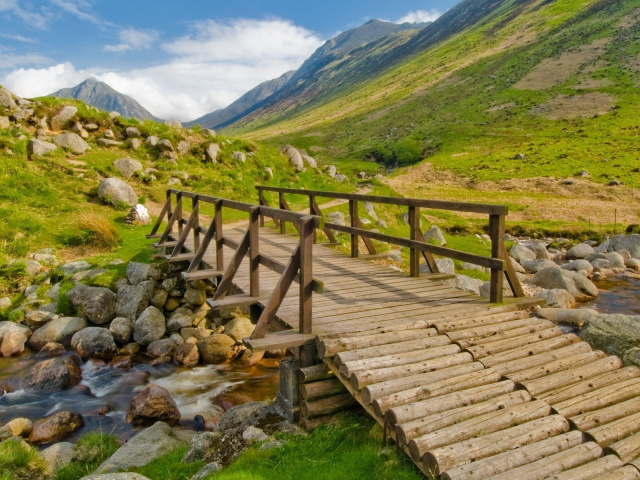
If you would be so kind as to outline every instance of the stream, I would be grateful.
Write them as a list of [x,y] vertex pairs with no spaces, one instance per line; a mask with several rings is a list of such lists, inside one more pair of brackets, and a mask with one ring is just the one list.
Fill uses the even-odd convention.
[[615,314],[640,315],[640,278],[636,278],[628,275],[615,275],[594,283],[600,291],[599,296],[592,300],[580,305],[587,308],[592,308],[604,314]]

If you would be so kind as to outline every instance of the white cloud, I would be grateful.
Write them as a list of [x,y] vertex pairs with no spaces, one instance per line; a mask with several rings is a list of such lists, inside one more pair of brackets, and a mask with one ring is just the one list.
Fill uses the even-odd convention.
[[101,20],[87,10],[91,9],[91,4],[85,0],[49,0],[51,4],[72,15],[82,20],[97,24],[104,24]]
[[119,30],[118,35],[121,43],[114,45],[105,45],[104,50],[110,52],[119,52],[149,48],[159,39],[159,32],[152,30],[142,30],[131,28]]
[[41,29],[45,29],[52,16],[34,11],[27,8],[22,8],[19,4],[19,0],[0,0],[0,13],[7,13],[12,15],[35,28]]
[[[19,69],[10,73],[0,82],[17,94],[28,98],[48,94],[58,89],[74,86],[92,75],[116,90],[134,98],[153,114],[163,119],[184,121],[191,120],[227,105],[263,81],[278,77],[288,70],[297,69],[324,41],[310,31],[281,19],[257,20],[238,19],[232,22],[204,21],[192,26],[193,33],[164,44],[161,48],[169,55],[164,63],[125,71],[107,71],[97,68],[78,71],[70,62],[43,69]],[[122,45],[130,45],[132,49],[145,47],[158,39],[158,32],[129,29],[122,31],[119,39]],[[116,49],[112,47],[111,51],[125,51]]]
[[396,23],[414,23],[433,22],[443,14],[438,9],[432,9],[428,11],[424,10],[419,10],[410,12],[398,20]]

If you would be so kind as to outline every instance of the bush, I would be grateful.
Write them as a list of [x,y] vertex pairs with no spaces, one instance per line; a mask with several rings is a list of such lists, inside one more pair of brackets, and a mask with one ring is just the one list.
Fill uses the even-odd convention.
[[109,219],[94,213],[82,213],[77,220],[77,226],[81,232],[81,242],[85,245],[89,245],[100,248],[114,248],[118,246],[121,240],[118,231]]
[[0,443],[0,480],[38,480],[47,477],[47,470],[48,466],[46,462],[39,454],[37,450],[30,446],[21,439],[15,438],[10,438]]

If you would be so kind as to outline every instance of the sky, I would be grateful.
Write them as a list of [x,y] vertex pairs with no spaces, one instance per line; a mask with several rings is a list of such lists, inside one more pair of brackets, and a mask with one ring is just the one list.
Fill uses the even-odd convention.
[[187,121],[226,106],[260,83],[297,68],[325,41],[342,32],[359,26],[373,18],[399,23],[432,21],[456,4],[458,0],[325,0],[321,1],[280,0],[0,0],[0,84],[26,98],[47,95],[62,88],[72,87],[89,78],[95,78],[134,98],[155,116],[168,120]]

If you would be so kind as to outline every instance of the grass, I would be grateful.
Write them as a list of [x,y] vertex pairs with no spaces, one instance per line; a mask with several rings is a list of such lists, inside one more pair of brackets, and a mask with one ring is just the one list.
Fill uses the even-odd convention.
[[80,214],[77,219],[77,227],[80,232],[80,237],[83,245],[88,245],[105,249],[112,249],[120,245],[121,239],[118,230],[110,220],[106,217],[95,213],[86,212]]
[[181,460],[186,452],[188,447],[184,446],[172,452],[159,457],[153,460],[145,466],[134,469],[134,471],[152,480],[188,480],[204,466],[203,462],[182,463]]
[[41,458],[36,449],[30,446],[22,440],[14,437],[6,440],[0,443],[0,480],[39,480],[47,476],[47,465],[45,460]]
[[63,467],[56,471],[53,480],[77,480],[94,472],[96,468],[114,453],[120,446],[118,439],[114,436],[95,431],[86,434],[78,440],[75,446],[74,454],[72,463]]

